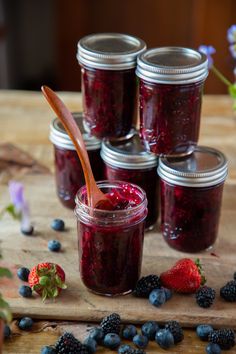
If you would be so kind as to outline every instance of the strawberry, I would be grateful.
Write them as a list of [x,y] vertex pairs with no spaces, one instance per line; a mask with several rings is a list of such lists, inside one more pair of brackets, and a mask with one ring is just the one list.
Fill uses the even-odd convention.
[[63,269],[58,265],[53,263],[45,262],[46,263],[41,263],[33,267],[30,272],[28,277],[28,281],[31,288],[36,292],[42,296],[43,302],[48,298],[54,298],[58,296],[62,289],[66,289],[67,287],[64,282],[65,280],[65,273]]
[[176,262],[176,264],[170,269],[160,275],[160,279],[163,286],[173,290],[180,293],[195,293],[201,285],[203,285],[206,281],[205,277],[202,274],[202,267],[198,258],[195,262],[187,258],[183,258]]

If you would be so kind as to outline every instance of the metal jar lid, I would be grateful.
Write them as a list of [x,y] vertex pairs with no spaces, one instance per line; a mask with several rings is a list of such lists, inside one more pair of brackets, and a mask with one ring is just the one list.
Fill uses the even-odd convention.
[[227,160],[224,154],[217,150],[209,147],[201,146],[197,146],[192,154],[187,157],[183,158],[173,159],[165,157],[159,159],[158,175],[164,180],[172,184],[183,186],[192,187],[206,187],[216,185],[223,182],[226,179],[228,170],[227,167]]
[[77,59],[79,63],[95,68],[109,70],[114,70],[127,69],[132,68],[136,66],[136,61],[137,57],[140,53],[146,49],[146,45],[144,41],[136,37],[124,34],[116,33],[100,33],[96,34],[92,34],[84,37],[78,42],[77,49]]
[[155,83],[172,84],[183,84],[192,83],[205,80],[208,75],[208,61],[206,55],[198,51],[189,48],[177,47],[161,47],[147,50],[138,57],[136,73],[139,78]]
[[[74,145],[69,136],[65,130],[64,127],[58,118],[54,118],[50,125],[50,135],[49,137],[52,143],[57,146],[63,148],[70,150],[75,150],[75,149]],[[75,120],[78,125],[83,137],[85,144],[87,150],[95,150],[100,149],[101,145],[101,141],[93,136],[90,135],[86,130],[83,123],[83,114],[80,112],[73,112],[72,114]]]
[[105,163],[109,164],[110,166],[115,167],[126,169],[144,169],[158,166],[157,165],[157,158],[155,154],[149,153],[145,151],[141,143],[138,133],[136,132],[132,137],[126,140],[120,141],[111,141],[106,139],[102,143],[101,152],[101,156]]

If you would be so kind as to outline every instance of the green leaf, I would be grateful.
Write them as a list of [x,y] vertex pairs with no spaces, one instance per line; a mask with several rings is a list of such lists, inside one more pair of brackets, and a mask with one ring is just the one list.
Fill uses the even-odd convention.
[[39,280],[39,284],[46,287],[49,285],[50,285],[50,278],[49,277],[44,275],[45,276],[40,277]]
[[0,268],[0,277],[3,277],[12,278],[12,274],[9,269],[1,267]]
[[0,293],[0,318],[1,318],[6,321],[9,322],[11,321],[12,317],[9,305],[2,297]]
[[9,204],[6,208],[5,210],[15,219],[17,220],[21,220],[21,213],[16,211],[15,208],[14,204]]
[[236,99],[236,83],[232,84],[228,87],[228,89],[230,96],[234,99]]
[[47,299],[48,295],[48,293],[47,289],[43,289],[42,296],[42,300],[43,302]]
[[62,289],[67,289],[67,285],[64,283],[62,283],[60,287]]
[[53,298],[57,297],[59,293],[58,294],[58,290],[59,289],[55,288],[53,289],[52,290],[52,296]]

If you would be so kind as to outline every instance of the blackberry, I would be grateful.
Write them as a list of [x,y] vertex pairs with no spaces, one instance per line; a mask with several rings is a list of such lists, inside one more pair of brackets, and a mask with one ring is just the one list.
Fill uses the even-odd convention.
[[233,281],[230,281],[224,286],[220,289],[220,296],[225,300],[229,302],[235,302],[236,300],[236,280],[231,280]]
[[66,332],[58,339],[58,340],[55,345],[55,349],[57,354],[61,354],[80,353],[87,354],[89,353],[86,347],[81,344],[81,342],[76,339],[72,333]]
[[222,349],[229,349],[235,345],[235,334],[233,329],[225,329],[225,328],[223,329],[215,330],[209,334],[208,340],[213,343],[214,343],[218,344],[221,348]]
[[169,330],[172,334],[174,338],[174,342],[175,344],[181,342],[183,340],[184,336],[182,328],[178,322],[176,321],[168,321],[165,326],[165,329]]
[[196,301],[199,306],[203,308],[207,308],[211,306],[213,304],[215,297],[215,290],[209,287],[205,286],[201,287],[200,287],[196,293],[195,298],[196,296]]
[[139,279],[133,292],[133,295],[137,297],[141,297],[148,298],[152,290],[156,289],[161,287],[161,284],[159,276],[151,274],[152,275],[145,276]]
[[103,318],[100,324],[100,326],[102,329],[105,335],[109,333],[114,333],[119,334],[120,332],[120,326],[121,320],[119,314],[114,313],[110,315]]

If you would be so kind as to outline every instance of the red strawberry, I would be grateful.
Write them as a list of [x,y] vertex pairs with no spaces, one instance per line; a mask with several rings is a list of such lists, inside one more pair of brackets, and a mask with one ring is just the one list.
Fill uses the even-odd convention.
[[42,296],[43,302],[48,298],[54,298],[58,296],[62,289],[66,289],[67,287],[64,282],[65,280],[65,273],[63,269],[59,265],[52,263],[47,262],[45,263],[41,263],[31,269],[28,279],[29,284],[32,289],[33,290]]
[[202,268],[198,258],[195,262],[187,258],[185,258],[180,260],[170,269],[160,275],[160,279],[163,286],[173,290],[180,293],[195,293],[199,287],[205,283],[206,281],[205,277],[201,274]]

